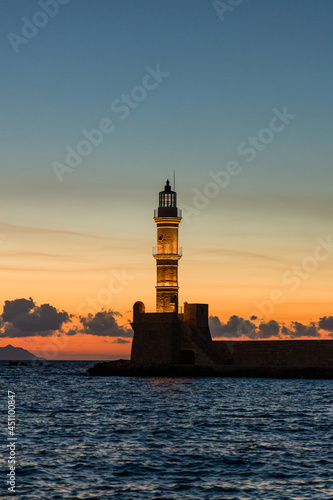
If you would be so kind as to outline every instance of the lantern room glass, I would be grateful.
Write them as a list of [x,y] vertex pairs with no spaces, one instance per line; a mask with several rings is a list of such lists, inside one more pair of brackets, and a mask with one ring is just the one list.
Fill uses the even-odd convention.
[[177,201],[176,192],[172,191],[170,185],[169,180],[167,180],[164,191],[160,192],[159,195],[159,207],[162,208],[173,208],[177,207]]

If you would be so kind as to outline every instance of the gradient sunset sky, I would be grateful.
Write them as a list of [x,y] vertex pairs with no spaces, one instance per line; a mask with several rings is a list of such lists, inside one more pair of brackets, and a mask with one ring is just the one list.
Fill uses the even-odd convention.
[[[332,219],[333,3],[328,0],[252,0],[216,2],[201,0],[52,0],[31,1],[7,0],[0,2],[1,56],[1,195],[0,199],[1,305],[8,301],[14,306],[4,314],[0,347],[9,343],[55,359],[89,359],[129,357],[131,336],[128,323],[134,301],[143,300],[147,311],[155,311],[155,261],[150,253],[157,235],[152,210],[158,206],[158,193],[175,170],[179,205],[185,216],[180,226],[180,244],[184,249],[179,271],[180,301],[208,303],[216,337],[233,315],[255,322],[260,332],[260,323],[278,322],[285,338],[306,336],[314,328],[327,338],[333,329],[320,330],[318,320],[333,317],[333,228]],[[68,319],[58,328],[46,324],[52,309],[40,309],[44,303],[68,314]],[[94,315],[103,309],[114,311],[104,318],[115,328],[104,335]],[[22,307],[39,322],[34,332],[24,321]],[[90,149],[82,143],[93,129],[101,128],[105,131],[95,134]],[[32,297],[33,302],[16,302]],[[77,149],[83,154],[72,156]]]

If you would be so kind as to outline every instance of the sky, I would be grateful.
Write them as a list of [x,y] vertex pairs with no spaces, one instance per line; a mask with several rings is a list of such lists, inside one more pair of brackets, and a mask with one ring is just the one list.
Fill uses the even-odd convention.
[[[332,336],[333,297],[332,156],[332,33],[333,3],[328,0],[228,0],[222,1],[188,0],[45,0],[35,1],[3,0],[0,4],[1,110],[1,138],[0,252],[1,256],[0,313],[3,307],[0,347],[11,343],[52,359],[103,359],[129,357],[131,342],[131,311],[134,301],[143,300],[147,311],[155,311],[155,262],[151,254],[157,235],[152,211],[158,206],[158,193],[176,170],[176,188],[183,217],[180,227],[180,243],[184,252],[179,264],[180,302],[209,303],[212,334],[217,338],[275,338],[326,337]],[[245,333],[233,328],[235,317],[253,325]]]

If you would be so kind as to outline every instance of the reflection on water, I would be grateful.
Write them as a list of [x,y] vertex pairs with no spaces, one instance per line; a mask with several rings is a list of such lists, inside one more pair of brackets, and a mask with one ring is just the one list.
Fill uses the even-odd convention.
[[[17,477],[17,499],[59,499],[118,498],[126,500],[137,499],[285,499],[333,499],[332,405],[333,401],[333,381],[240,379],[92,378],[79,373],[93,363],[86,362],[52,362],[42,366],[9,366],[0,362],[1,386],[16,392],[19,467]],[[6,464],[1,461],[1,472],[7,473]]]

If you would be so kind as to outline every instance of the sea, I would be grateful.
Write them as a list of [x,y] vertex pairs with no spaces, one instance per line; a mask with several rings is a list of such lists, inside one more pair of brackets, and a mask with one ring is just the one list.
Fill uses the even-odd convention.
[[[277,499],[282,500],[333,499],[333,380],[230,378],[152,378],[93,377],[86,374],[93,361],[55,361],[15,366],[0,362],[0,378],[2,390],[1,413],[1,432],[2,444],[0,497],[27,500],[85,499],[210,500]],[[15,492],[8,491],[10,449],[14,454]],[[15,426],[7,426],[8,401],[11,409],[11,424],[15,416]]]

